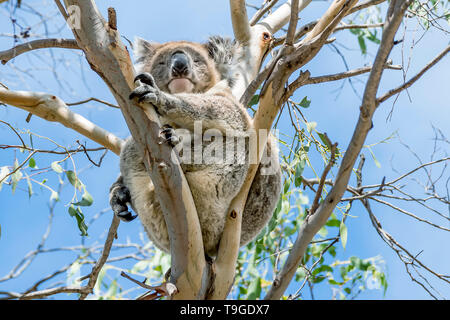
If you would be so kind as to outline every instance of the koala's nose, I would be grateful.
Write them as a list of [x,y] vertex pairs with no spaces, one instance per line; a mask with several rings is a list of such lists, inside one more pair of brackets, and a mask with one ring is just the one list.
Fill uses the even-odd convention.
[[181,52],[175,52],[172,57],[172,75],[175,76],[180,76],[187,75],[189,70],[189,62],[188,58],[185,53]]

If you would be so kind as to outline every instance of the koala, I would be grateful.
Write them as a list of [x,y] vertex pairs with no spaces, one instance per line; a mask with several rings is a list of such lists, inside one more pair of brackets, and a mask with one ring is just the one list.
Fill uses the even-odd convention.
[[[220,37],[211,37],[206,44],[202,44],[184,41],[170,42],[162,44],[151,43],[139,38],[136,40],[134,50],[136,59],[137,79],[143,83],[130,94],[130,99],[138,99],[144,108],[151,104],[160,116],[163,137],[175,148],[183,144],[180,163],[190,188],[197,211],[202,233],[206,256],[212,257],[216,255],[223,230],[229,205],[242,186],[249,166],[248,145],[248,133],[252,126],[251,119],[243,105],[232,94],[235,44],[231,41]],[[120,176],[110,189],[110,203],[114,213],[126,222],[136,218],[128,210],[128,204],[139,217],[151,241],[163,251],[170,252],[170,246],[168,233],[161,207],[155,194],[152,182],[145,169],[142,155],[134,140],[130,137],[126,141],[120,153]],[[245,245],[255,238],[271,218],[281,192],[281,173],[278,157],[278,149],[270,135],[265,152],[269,161],[260,164],[250,190],[243,213],[240,246]],[[227,150],[226,155],[227,161],[214,155],[209,158],[215,161],[192,161],[192,155],[196,154],[191,142],[203,135],[200,142],[204,155],[206,150]],[[244,148],[235,148],[236,141],[241,141]],[[201,124],[200,132],[196,132],[196,122]]]

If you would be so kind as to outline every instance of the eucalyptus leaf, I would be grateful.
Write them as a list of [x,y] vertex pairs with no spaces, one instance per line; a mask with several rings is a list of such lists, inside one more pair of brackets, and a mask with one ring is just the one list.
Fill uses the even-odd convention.
[[59,165],[58,161],[54,161],[56,162],[52,162],[51,165],[52,170],[56,172],[57,173],[61,173],[63,172],[63,168]]
[[344,249],[345,249],[347,243],[347,239],[348,231],[346,226],[342,221],[340,224],[340,235],[341,243]]

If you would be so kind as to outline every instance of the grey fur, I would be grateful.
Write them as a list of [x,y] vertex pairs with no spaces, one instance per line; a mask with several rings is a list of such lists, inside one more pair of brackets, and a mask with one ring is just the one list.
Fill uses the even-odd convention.
[[[202,121],[202,135],[217,136],[219,132],[225,137],[202,141],[203,152],[220,148],[224,149],[238,139],[243,139],[248,150],[248,130],[251,126],[251,120],[245,109],[231,94],[226,72],[220,72],[218,63],[231,64],[232,56],[231,42],[214,39],[215,50],[210,50],[211,44],[203,46],[186,42],[178,42],[154,46],[141,39],[136,43],[135,53],[141,54],[136,57],[141,63],[140,70],[150,72],[154,78],[135,89],[132,96],[147,104],[153,104],[161,116],[161,122],[174,128],[176,133],[182,136],[181,142],[176,148],[184,143],[185,150],[189,150],[191,141],[196,138],[194,126],[196,121]],[[189,184],[199,217],[205,250],[209,256],[215,256],[222,233],[229,204],[239,191],[248,170],[248,158],[246,150],[231,150],[222,161],[191,163],[192,158],[181,158],[181,166]],[[151,240],[157,247],[167,252],[170,250],[167,229],[161,209],[154,192],[154,187],[145,169],[142,156],[132,138],[128,138],[123,148],[120,157],[121,176],[111,188],[110,201],[115,214],[119,214],[123,211],[127,212],[126,204],[130,203],[133,209],[137,213]],[[272,163],[260,165],[250,190],[243,214],[241,241],[241,245],[245,245],[256,237],[271,218],[281,190],[281,174],[278,158],[278,149],[270,136],[266,151]],[[189,58],[189,76],[194,84],[191,93],[170,94],[170,56],[181,49]],[[270,165],[275,169],[273,174],[264,175],[263,169]],[[228,57],[223,50],[231,50]],[[214,52],[218,52],[216,59],[212,56]],[[226,48],[219,48],[220,44],[225,44]],[[150,74],[143,76],[150,79]],[[129,195],[124,194],[129,190]]]
[[210,36],[206,44],[206,47],[210,56],[215,62],[217,68],[221,76],[221,78],[226,80],[230,88],[233,87],[234,83],[233,67],[235,63],[235,56],[237,49],[237,43],[229,38],[225,38],[218,36]]

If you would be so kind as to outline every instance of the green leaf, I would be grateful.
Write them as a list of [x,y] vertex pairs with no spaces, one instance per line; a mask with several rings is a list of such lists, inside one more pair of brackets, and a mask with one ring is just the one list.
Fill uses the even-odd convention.
[[73,203],[73,205],[82,206],[91,206],[93,202],[93,198],[92,197],[88,192],[87,190],[84,190],[84,194],[83,194],[81,202]]
[[345,250],[345,248],[347,243],[347,239],[348,231],[346,226],[342,221],[340,224],[340,236],[342,245]]
[[328,282],[329,284],[334,285],[341,285],[345,282],[337,282],[337,281],[333,279],[329,279]]
[[78,179],[76,175],[73,171],[69,170],[67,172],[66,170],[66,175],[70,183],[75,187],[76,187],[78,183]]
[[319,283],[326,279],[327,278],[323,276],[320,276],[312,278],[312,283]]
[[341,223],[341,221],[336,219],[331,219],[327,221],[326,226],[331,227],[339,227]]
[[68,171],[65,171],[67,177],[70,183],[76,188],[81,191],[81,189],[83,185],[74,172],[70,170],[66,170]]
[[303,159],[298,162],[298,163],[295,170],[294,181],[294,183],[295,187],[299,187],[301,186],[302,178],[303,177],[301,177],[306,165],[306,161]]
[[304,108],[308,108],[310,106],[311,102],[311,100],[308,100],[306,95],[299,104],[300,106]]
[[29,166],[30,168],[34,168],[36,167],[36,163],[34,159],[35,158],[30,158],[29,161]]
[[254,95],[251,99],[249,103],[248,104],[249,108],[250,107],[254,105],[258,104],[260,96],[258,95]]
[[380,39],[377,38],[376,34],[376,30],[374,30],[374,33],[373,33],[368,30],[367,31],[368,33],[367,38],[368,40],[373,42],[377,44],[380,44],[381,43]]
[[282,204],[282,198],[280,195],[280,198],[277,204],[277,206],[269,223],[266,232],[267,234],[274,230],[278,224],[278,216],[281,210]]
[[57,173],[61,173],[63,172],[63,168],[58,164],[58,161],[53,162],[51,163],[51,167],[53,170],[54,171]]
[[335,246],[333,246],[329,248],[327,252],[333,257],[337,256],[336,255],[336,250]]
[[69,215],[76,218],[78,227],[81,233],[81,236],[88,236],[87,231],[88,228],[87,227],[84,221],[84,216],[80,208],[79,207],[75,208],[72,204],[68,209]]
[[358,37],[358,41],[361,51],[361,52],[364,56],[367,52],[367,49],[364,37],[362,36],[364,35],[359,35]]
[[284,185],[284,192],[282,193],[286,194],[287,193],[289,189],[291,184],[291,180],[290,179],[286,179]]
[[322,272],[333,272],[333,270],[330,266],[326,265],[321,265],[321,266],[313,270],[312,275],[315,276]]
[[72,217],[76,216],[77,212],[74,206],[72,204],[68,209],[69,215]]

